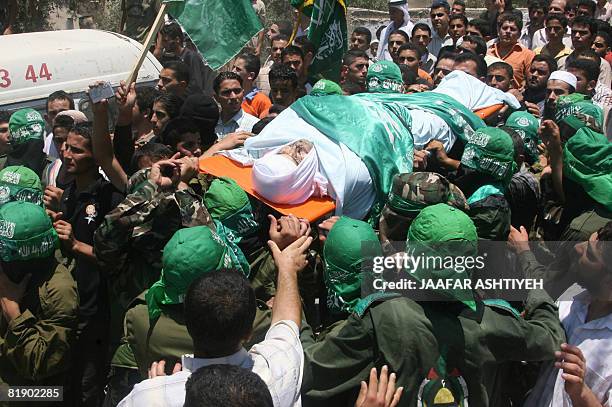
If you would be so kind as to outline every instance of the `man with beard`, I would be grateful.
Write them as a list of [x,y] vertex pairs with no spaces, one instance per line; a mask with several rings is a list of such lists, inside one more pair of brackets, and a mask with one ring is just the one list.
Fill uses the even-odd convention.
[[552,72],[557,71],[557,64],[553,58],[545,55],[536,55],[531,65],[526,77],[526,82],[523,94],[524,98],[524,102],[530,113],[539,116],[543,113],[546,96],[546,91],[547,83]]
[[554,117],[556,101],[559,97],[571,94],[575,92],[577,84],[577,78],[571,73],[563,71],[555,71],[550,76],[546,86],[546,97],[544,105],[543,116],[544,119],[551,119]]
[[376,57],[378,61],[386,60],[388,61],[392,60],[392,55],[390,54],[389,45],[391,34],[398,30],[401,30],[409,36],[412,31],[413,24],[410,20],[410,13],[409,15],[407,0],[389,0],[389,17],[391,22],[383,30],[380,35],[380,43],[378,47],[378,51]]
[[[570,271],[581,288],[575,285],[562,295],[559,302],[559,317],[565,329],[568,340],[555,355],[556,361],[543,366],[538,382],[526,402],[524,406],[550,406],[563,405],[568,398],[574,406],[601,406],[612,398],[612,384],[604,379],[612,375],[611,367],[601,355],[609,355],[612,350],[612,338],[609,328],[612,323],[612,278],[611,259],[612,222],[608,222],[603,228],[591,235],[588,241],[576,244],[573,249]],[[526,230],[522,227],[520,231],[513,229],[509,239],[509,244],[514,251],[518,253],[519,258],[529,258],[531,262],[536,262],[534,255],[530,250]]]

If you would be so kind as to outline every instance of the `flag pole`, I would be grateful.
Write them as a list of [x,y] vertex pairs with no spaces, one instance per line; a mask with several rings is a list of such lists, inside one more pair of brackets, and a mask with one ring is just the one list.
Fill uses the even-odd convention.
[[152,26],[143,44],[143,47],[140,55],[133,67],[129,76],[126,82],[127,88],[128,90],[131,85],[137,78],[138,73],[146,57],[153,42],[162,26],[164,22],[164,17],[166,13],[166,9],[167,3],[163,2],[161,5],[160,9]]

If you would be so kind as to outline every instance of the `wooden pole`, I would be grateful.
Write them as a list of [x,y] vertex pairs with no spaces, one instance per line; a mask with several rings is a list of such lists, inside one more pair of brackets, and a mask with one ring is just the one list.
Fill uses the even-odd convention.
[[153,42],[162,26],[164,22],[164,17],[166,13],[166,9],[167,3],[162,3],[162,4],[154,22],[143,44],[143,47],[141,53],[132,70],[126,81],[127,90],[129,89],[132,83],[136,81],[138,73],[146,57]]

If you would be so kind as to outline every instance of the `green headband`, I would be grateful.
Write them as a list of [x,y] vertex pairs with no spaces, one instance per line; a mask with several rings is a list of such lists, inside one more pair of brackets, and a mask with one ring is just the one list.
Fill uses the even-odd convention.
[[42,207],[33,203],[20,201],[6,203],[0,207],[0,257],[4,262],[32,260],[52,256],[59,242],[57,234],[53,227],[50,219]]
[[516,172],[517,166],[514,160],[514,148],[512,140],[509,134],[500,129],[491,127],[486,127],[478,130],[470,136],[467,143],[461,160],[461,164],[482,173],[490,175],[496,179],[508,184],[512,176]]

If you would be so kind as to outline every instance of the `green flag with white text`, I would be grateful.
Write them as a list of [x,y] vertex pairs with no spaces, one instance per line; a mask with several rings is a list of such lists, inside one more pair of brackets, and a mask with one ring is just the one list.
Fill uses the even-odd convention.
[[313,44],[316,52],[309,70],[309,76],[314,79],[326,78],[335,81],[339,81],[341,62],[343,56],[348,48],[348,44],[345,0],[292,0],[291,4],[296,8],[301,9],[303,13],[311,17],[308,33],[308,38]]
[[250,0],[164,0],[168,5],[168,14],[177,20],[189,36],[212,69],[216,70],[223,66],[240,52],[253,36],[263,29],[262,25],[253,8]]

